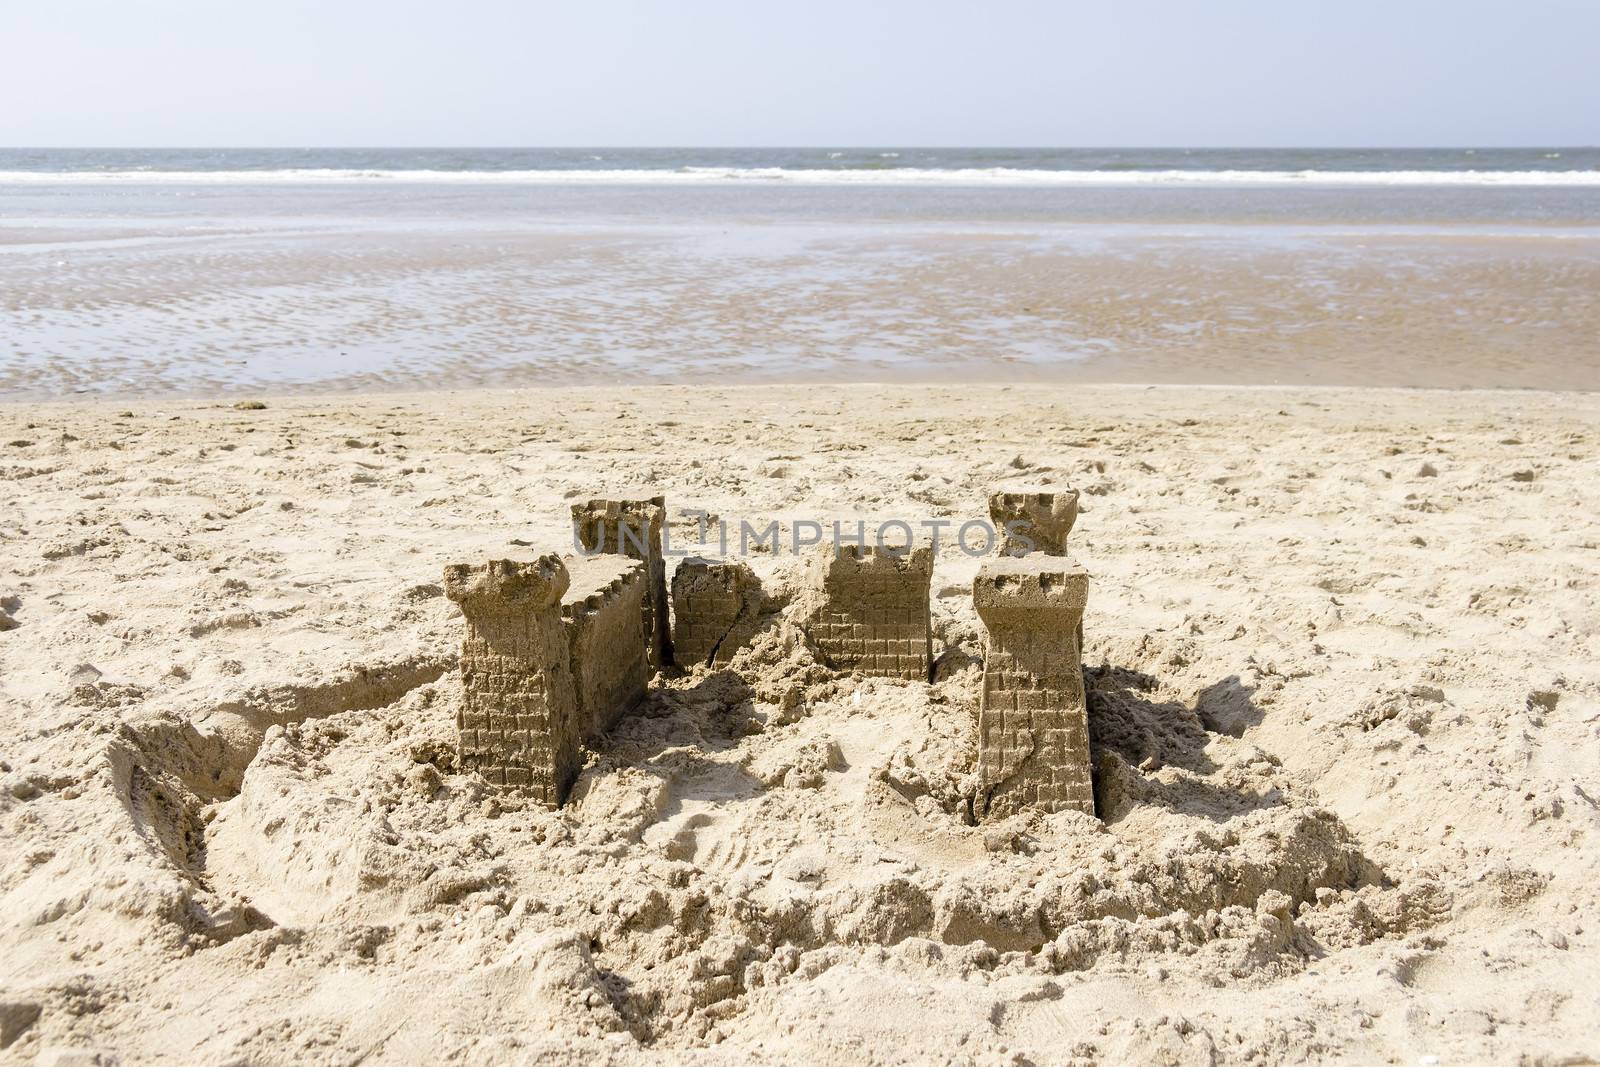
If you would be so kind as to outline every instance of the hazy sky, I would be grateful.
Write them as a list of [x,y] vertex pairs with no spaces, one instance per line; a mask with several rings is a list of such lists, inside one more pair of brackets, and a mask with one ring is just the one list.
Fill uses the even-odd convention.
[[1600,143],[1600,0],[1059,0],[564,0],[0,0],[0,145],[1519,145]]

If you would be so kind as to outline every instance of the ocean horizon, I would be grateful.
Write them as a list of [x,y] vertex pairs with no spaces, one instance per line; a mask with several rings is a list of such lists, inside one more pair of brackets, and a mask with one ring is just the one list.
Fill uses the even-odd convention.
[[156,183],[338,182],[343,181],[647,184],[756,183],[926,185],[1226,185],[1230,184],[1389,185],[1600,185],[1600,146],[1379,148],[1165,148],[821,147],[749,148],[689,147],[629,148],[601,147],[539,148],[491,147],[277,148],[0,148],[0,184],[118,181]]

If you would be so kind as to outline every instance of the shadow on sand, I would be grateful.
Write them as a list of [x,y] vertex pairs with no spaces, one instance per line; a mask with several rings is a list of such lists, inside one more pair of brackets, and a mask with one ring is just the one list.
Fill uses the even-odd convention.
[[[1232,675],[1202,689],[1193,707],[1179,701],[1156,699],[1157,679],[1140,672],[1107,664],[1085,669],[1091,755],[1097,811],[1108,823],[1117,821],[1138,804],[1154,804],[1220,822],[1288,802],[1281,789],[1253,790],[1240,776],[1217,764],[1207,749],[1219,733],[1237,737],[1263,717],[1253,698],[1254,690]],[[1176,768],[1177,774],[1159,774],[1165,768]]]

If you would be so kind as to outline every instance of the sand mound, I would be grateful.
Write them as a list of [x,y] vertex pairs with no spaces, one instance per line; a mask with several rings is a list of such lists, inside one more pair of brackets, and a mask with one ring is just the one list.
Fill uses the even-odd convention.
[[837,677],[816,665],[797,629],[776,613],[731,666],[667,681],[588,763],[564,811],[527,810],[455,768],[452,740],[461,683],[455,673],[410,685],[433,668],[372,671],[279,700],[274,724],[252,733],[250,705],[218,708],[199,730],[169,716],[131,721],[103,744],[105,770],[74,789],[104,794],[106,842],[65,841],[83,867],[105,866],[103,848],[120,849],[124,874],[73,899],[81,922],[114,927],[123,942],[246,958],[257,971],[281,950],[322,952],[395,983],[419,981],[440,950],[463,971],[500,977],[543,1005],[552,1034],[622,1034],[660,1046],[707,1040],[761,999],[876,949],[932,975],[1049,976],[1100,969],[1169,967],[1214,984],[1295,974],[1329,940],[1344,948],[1417,932],[1449,915],[1449,895],[1426,878],[1397,883],[1367,859],[1340,820],[1305,797],[1275,758],[1249,743],[1207,732],[1192,708],[1162,699],[1157,679],[1110,667],[1092,672],[1097,791],[1108,825],[1086,815],[1028,815],[977,825],[972,816],[975,719],[973,667],[935,686]]

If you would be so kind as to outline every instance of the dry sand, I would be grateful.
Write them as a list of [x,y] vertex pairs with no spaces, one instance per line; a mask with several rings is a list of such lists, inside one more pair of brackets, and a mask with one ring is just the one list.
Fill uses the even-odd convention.
[[[0,1061],[26,1063],[725,1062],[1591,1062],[1599,1056],[1600,550],[1600,398],[1580,394],[1116,387],[860,388],[534,391],[276,400],[260,411],[193,401],[0,407],[0,627]],[[1077,486],[1085,495],[1072,543],[1092,576],[1085,652],[1103,823],[1075,813],[969,826],[979,634],[969,589],[976,561],[943,554],[935,571],[936,684],[829,677],[780,610],[728,670],[659,678],[652,699],[593,755],[564,811],[518,810],[454,767],[460,619],[438,589],[443,565],[566,547],[568,502],[639,483],[728,519],[981,518],[990,488],[1011,482]],[[793,585],[792,559],[751,560],[780,604]]]

